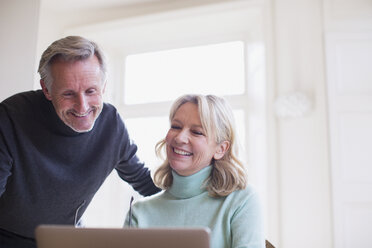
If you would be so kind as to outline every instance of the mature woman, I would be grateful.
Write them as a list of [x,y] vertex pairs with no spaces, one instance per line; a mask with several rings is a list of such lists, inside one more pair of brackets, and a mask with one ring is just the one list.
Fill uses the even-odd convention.
[[143,199],[134,204],[131,214],[127,216],[126,222],[128,226],[130,218],[133,226],[142,228],[153,227],[209,227],[211,231],[211,247],[216,248],[242,247],[257,248],[264,248],[264,239],[261,213],[257,193],[247,183],[247,177],[244,167],[237,157],[237,146],[232,111],[224,99],[211,95],[184,95],[175,101],[170,112],[170,128],[165,139],[159,142],[156,147],[159,156],[165,149],[167,158],[155,173],[154,180],[157,186],[165,190],[161,193],[153,197]]

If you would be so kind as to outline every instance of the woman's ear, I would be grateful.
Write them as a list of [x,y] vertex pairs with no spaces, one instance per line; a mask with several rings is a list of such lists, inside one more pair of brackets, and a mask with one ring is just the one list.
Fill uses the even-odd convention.
[[225,141],[221,142],[221,143],[217,145],[216,151],[213,157],[215,160],[219,160],[220,159],[224,156],[226,152],[229,148],[230,146],[230,142],[226,141]]

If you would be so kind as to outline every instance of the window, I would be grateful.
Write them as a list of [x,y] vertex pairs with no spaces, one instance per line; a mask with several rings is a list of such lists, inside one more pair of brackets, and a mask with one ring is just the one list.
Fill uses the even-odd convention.
[[[148,53],[130,55],[125,59],[124,102],[128,109],[139,103],[144,116],[131,118],[129,114],[125,121],[129,131],[139,148],[138,155],[142,158],[146,158],[149,167],[155,170],[160,161],[155,157],[154,148],[155,144],[166,136],[169,126],[168,114],[170,106],[174,99],[184,94],[194,93],[201,94],[212,94],[232,97],[245,94],[245,75],[244,44],[241,40],[222,43],[160,51]],[[244,144],[245,122],[243,106],[241,102],[234,112],[240,136],[240,144]],[[157,106],[156,108],[163,108],[165,115],[147,117],[153,113],[152,109],[155,102],[165,102],[164,106]]]
[[[260,12],[246,1],[235,3],[228,3],[155,14],[149,16],[129,18],[123,21],[82,30],[80,34],[90,38],[105,46],[110,61],[109,76],[109,83],[106,89],[109,96],[109,101],[115,105],[125,121],[131,137],[138,146],[138,155],[153,172],[160,162],[155,155],[155,144],[165,136],[169,127],[168,116],[171,103],[181,95],[189,93],[213,94],[225,97],[233,108],[237,126],[238,138],[243,149],[240,158],[247,164],[255,164],[249,169],[253,180],[261,191],[260,187],[265,184],[265,117],[263,110],[265,101],[265,72],[264,49],[261,39]],[[128,185],[122,182],[114,171],[106,181],[95,197],[84,215],[83,220],[87,226],[119,227],[123,225],[125,215],[129,207],[130,196],[140,197]],[[95,30],[87,33],[83,32],[87,30]]]
[[[245,75],[244,44],[241,40],[224,43],[190,47],[173,50],[166,50],[155,52],[128,56],[125,60],[125,74],[123,99],[124,100],[122,116],[126,116],[125,121],[131,137],[138,146],[138,156],[145,161],[153,173],[161,162],[155,155],[155,144],[166,136],[169,126],[168,114],[170,106],[174,99],[181,95],[189,93],[212,94],[235,99],[235,105],[233,109],[236,122],[239,143],[241,148],[245,147],[246,121],[246,113],[244,97],[245,93]],[[123,217],[121,221],[108,221],[107,226],[122,224],[124,216],[119,212]],[[89,217],[85,221],[87,225],[95,225],[96,218],[91,224]],[[107,189],[108,194],[118,193],[111,187]],[[121,184],[120,180],[110,178],[113,184]],[[245,153],[241,153],[240,160],[246,161]],[[108,217],[98,223],[106,223]],[[117,177],[115,172],[111,177]],[[164,103],[157,106],[156,103]],[[137,193],[131,192],[138,197]]]
[[243,94],[245,89],[244,68],[244,43],[240,41],[222,43],[160,51],[140,54],[130,55],[126,58],[125,69],[125,81],[124,99],[126,104],[134,104],[164,101],[169,101],[180,95],[187,93],[193,93],[223,95],[228,95]]
[[[139,158],[146,158],[146,162],[151,169],[155,170],[160,161],[156,159],[154,145],[166,136],[169,126],[168,114],[170,105],[174,99],[184,94],[192,93],[205,94],[213,94],[221,96],[243,95],[245,91],[245,79],[244,44],[241,40],[222,43],[160,51],[129,55],[125,60],[124,101],[127,108],[140,103],[144,113],[142,117],[126,118],[126,124],[131,135],[139,148],[138,152]],[[234,111],[235,116],[240,136],[240,143],[244,144],[244,129],[245,123],[244,112],[241,108]],[[165,115],[149,117],[152,107],[155,102],[165,102],[164,107],[160,106],[155,108],[164,108]]]

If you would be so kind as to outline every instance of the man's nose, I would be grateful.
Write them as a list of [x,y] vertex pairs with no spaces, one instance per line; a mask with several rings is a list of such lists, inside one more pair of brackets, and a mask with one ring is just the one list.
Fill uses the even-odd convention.
[[89,108],[88,100],[86,96],[84,94],[80,94],[78,95],[77,96],[76,102],[75,105],[75,110],[76,110],[81,114],[86,113],[86,112]]

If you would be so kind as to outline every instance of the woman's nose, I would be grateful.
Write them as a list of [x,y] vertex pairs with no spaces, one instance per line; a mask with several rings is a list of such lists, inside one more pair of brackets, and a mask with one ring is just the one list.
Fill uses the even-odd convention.
[[182,130],[176,135],[175,139],[176,143],[182,144],[183,143],[188,143],[189,138],[187,132],[188,131]]

